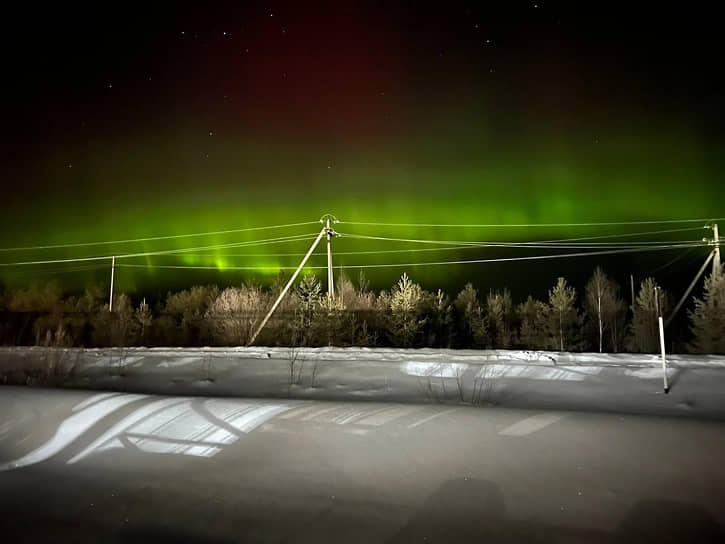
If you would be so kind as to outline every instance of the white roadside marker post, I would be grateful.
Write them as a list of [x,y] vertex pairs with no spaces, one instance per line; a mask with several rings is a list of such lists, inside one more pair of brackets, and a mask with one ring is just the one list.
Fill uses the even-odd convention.
[[664,392],[665,394],[669,393],[669,388],[667,374],[667,365],[665,351],[665,347],[664,330],[663,319],[660,315],[658,319],[659,323],[660,341],[663,374]]
[[111,276],[110,283],[109,306],[109,312],[112,312],[113,304],[114,279],[115,273],[115,261],[116,257],[112,255],[112,259]]
[[669,388],[667,374],[667,367],[665,347],[664,326],[663,318],[661,312],[661,306],[659,303],[659,299],[660,287],[655,287],[655,298],[658,316],[659,335],[660,343],[661,355],[663,374],[663,387],[665,395],[669,393]]

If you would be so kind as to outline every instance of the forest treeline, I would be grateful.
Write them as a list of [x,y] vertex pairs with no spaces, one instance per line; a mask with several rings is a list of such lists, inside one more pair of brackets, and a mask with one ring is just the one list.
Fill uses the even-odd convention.
[[[671,310],[670,296],[650,277],[641,282],[633,305],[626,302],[616,281],[597,267],[580,293],[562,277],[552,286],[545,301],[529,297],[515,304],[508,290],[480,292],[469,283],[453,297],[440,290],[426,291],[405,273],[392,288],[375,294],[362,274],[355,282],[342,275],[337,281],[335,297],[328,297],[316,275],[305,275],[285,298],[255,343],[261,345],[302,346],[374,346],[583,351],[656,353],[659,349],[658,307],[666,317]],[[94,347],[117,346],[245,346],[284,285],[281,278],[269,288],[249,284],[221,289],[215,286],[198,286],[169,294],[152,308],[144,299],[133,302],[125,293],[114,296],[113,312],[109,311],[107,292],[100,286],[89,287],[80,295],[64,294],[56,282],[22,289],[4,289],[0,294],[0,341],[5,345],[76,346]],[[686,350],[699,353],[725,353],[725,284],[721,266],[706,278],[702,298],[694,298],[688,311],[689,340]]]

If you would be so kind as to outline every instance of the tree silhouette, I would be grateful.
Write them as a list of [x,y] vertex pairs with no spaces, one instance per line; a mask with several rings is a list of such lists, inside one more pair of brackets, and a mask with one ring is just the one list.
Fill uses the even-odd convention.
[[656,281],[652,278],[646,278],[640,285],[640,289],[635,301],[631,329],[632,335],[629,347],[635,351],[646,353],[654,353],[660,349],[659,339],[658,308],[663,315],[667,312],[669,304],[667,292],[659,289]]
[[554,287],[549,293],[548,316],[549,335],[552,340],[551,347],[563,351],[574,347],[577,334],[577,329],[580,322],[579,316],[574,304],[576,299],[576,292],[574,288],[569,286],[564,278],[560,277]]
[[691,330],[694,337],[690,346],[691,350],[698,353],[725,353],[725,278],[721,263],[716,263],[713,273],[706,278],[704,284],[704,291],[702,299],[695,298],[695,309],[689,312],[689,316],[691,323]]

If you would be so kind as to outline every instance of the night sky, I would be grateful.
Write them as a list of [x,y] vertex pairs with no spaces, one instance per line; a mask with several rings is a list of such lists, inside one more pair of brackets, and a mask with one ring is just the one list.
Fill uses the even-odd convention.
[[[588,222],[725,217],[723,188],[725,125],[721,19],[702,6],[603,3],[503,2],[504,8],[477,2],[232,3],[210,7],[205,3],[120,3],[112,7],[35,7],[3,13],[3,124],[1,248],[182,234],[317,220],[326,211],[341,219],[340,232],[458,240],[529,239],[605,234],[619,229],[390,229],[343,225],[345,220],[417,223],[507,223]],[[410,274],[430,288],[474,281],[482,287],[510,285],[545,291],[555,276],[569,274],[580,281],[599,263],[623,277],[633,271],[640,277],[670,262],[677,252],[655,256],[544,262],[513,271],[513,264],[408,269]],[[34,252],[2,252],[0,261],[83,256],[196,246],[318,232],[313,224],[288,230]],[[236,266],[265,266],[267,276],[299,259],[276,254],[305,252],[308,241],[242,249],[212,251],[214,255],[136,259],[137,264]],[[196,282],[239,283],[246,274],[135,268],[118,273],[122,290],[179,288]],[[8,284],[56,278],[70,286],[106,279],[106,270],[64,270],[59,266],[0,270],[0,277]],[[708,252],[698,248],[663,270],[663,280],[678,291]],[[341,264],[465,258],[475,254],[469,251],[374,257],[349,255],[335,258]],[[403,246],[341,239],[334,244],[341,251],[392,249]],[[401,268],[368,273],[380,286],[391,283]],[[670,235],[669,239],[701,239],[708,231]],[[475,253],[476,257],[512,255],[509,249]]]

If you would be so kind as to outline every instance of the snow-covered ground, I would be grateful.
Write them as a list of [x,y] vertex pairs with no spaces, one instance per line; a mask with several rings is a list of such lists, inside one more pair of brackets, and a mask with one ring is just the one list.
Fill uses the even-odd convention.
[[637,415],[424,404],[306,400],[164,396],[0,386],[0,532],[5,542],[124,542],[387,543],[652,543],[705,543],[725,541],[725,423],[676,417],[642,417]]
[[725,418],[725,356],[669,355],[667,375],[671,393],[663,396],[663,370],[660,358],[654,355],[541,352],[537,351],[339,348],[128,348],[94,349],[20,348],[0,348],[0,380],[7,384],[52,385],[77,388],[182,395],[198,395],[410,402],[440,402],[554,409],[577,409]]

